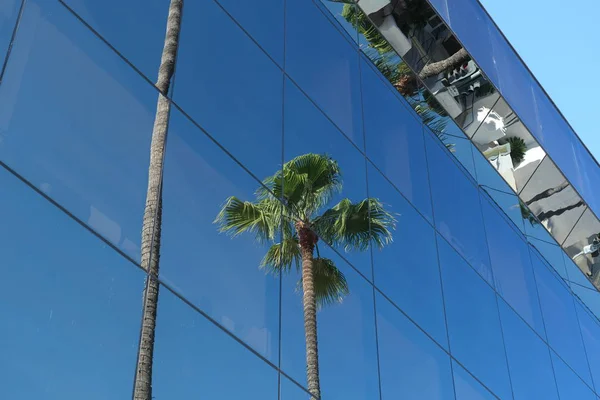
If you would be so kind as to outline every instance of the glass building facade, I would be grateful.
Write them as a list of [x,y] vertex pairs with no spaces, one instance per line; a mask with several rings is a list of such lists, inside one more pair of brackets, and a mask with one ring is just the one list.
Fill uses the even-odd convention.
[[[10,400],[133,399],[146,344],[142,339],[153,281],[159,289],[150,362],[153,399],[274,399],[591,400],[600,398],[600,221],[599,166],[477,0],[262,0],[254,3],[229,0],[186,0],[182,14],[175,70],[168,93],[161,93],[156,85],[165,39],[170,0],[4,0],[0,5],[0,263],[5,285],[0,292],[0,355],[1,397]],[[144,267],[142,236],[157,99],[162,97],[171,106],[159,188],[162,212],[151,223],[160,230],[149,241],[160,248],[157,270]],[[307,349],[312,327],[306,310],[316,304],[316,344]],[[317,394],[308,379],[316,365],[320,386]],[[311,263],[307,264],[305,237],[310,237]],[[306,356],[318,348],[318,364]],[[306,301],[311,290],[318,299]]]

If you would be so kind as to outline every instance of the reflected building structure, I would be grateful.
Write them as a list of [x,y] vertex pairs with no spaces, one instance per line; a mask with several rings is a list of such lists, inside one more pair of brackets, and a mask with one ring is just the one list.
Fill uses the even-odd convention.
[[[159,283],[152,357],[142,360],[151,366],[152,398],[387,399],[477,400],[482,399],[600,399],[600,219],[600,167],[477,0],[270,0],[241,3],[230,0],[185,1],[176,66],[169,93],[159,93],[156,84],[170,1],[14,0],[0,7],[0,184],[0,262],[7,288],[0,292],[0,309],[8,327],[0,333],[4,347],[0,371],[6,379],[6,399],[130,398],[140,367],[140,328],[148,319],[142,312],[150,281]],[[150,147],[157,96],[165,96],[171,105],[161,182],[160,247],[160,273],[147,272],[140,262]]]

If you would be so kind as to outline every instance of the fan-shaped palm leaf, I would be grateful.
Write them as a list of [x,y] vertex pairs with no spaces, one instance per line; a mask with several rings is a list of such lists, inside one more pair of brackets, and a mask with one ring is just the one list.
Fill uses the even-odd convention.
[[266,199],[256,203],[241,200],[234,196],[230,196],[226,201],[214,222],[220,226],[219,231],[229,233],[234,237],[242,233],[247,232],[253,233],[258,241],[262,242],[275,240],[274,239],[281,220],[281,206],[278,205],[276,200]]
[[[343,273],[336,267],[334,262],[330,259],[322,257],[318,257],[313,259],[313,266],[315,294],[318,307],[321,308],[328,305],[342,302],[343,298],[349,294],[349,290],[346,279]],[[302,280],[300,279],[298,283],[298,290],[302,289]]]
[[267,270],[270,273],[276,274],[280,272],[288,272],[294,265],[298,271],[299,270],[301,261],[301,255],[298,240],[296,236],[286,238],[280,243],[276,243],[271,246],[261,261],[260,268]]

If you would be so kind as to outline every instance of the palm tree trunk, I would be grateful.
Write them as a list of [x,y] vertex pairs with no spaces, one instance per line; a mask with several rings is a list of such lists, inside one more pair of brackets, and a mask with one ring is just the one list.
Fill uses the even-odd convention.
[[557,210],[551,210],[540,213],[537,217],[540,221],[543,221],[548,219],[552,217],[561,215],[566,212],[584,205],[584,202],[581,200],[574,204],[561,208]]
[[146,284],[146,292],[143,307],[143,320],[138,355],[135,379],[134,400],[152,400],[152,368],[159,287],[158,282],[162,211],[162,178],[164,155],[170,110],[170,103],[167,97],[174,70],[178,47],[183,0],[171,0],[169,10],[166,34],[156,86],[161,93],[159,94],[151,142],[147,194],[143,220],[141,247],[141,265],[148,273]]
[[318,353],[317,326],[316,312],[317,310],[314,282],[313,255],[314,248],[317,238],[316,234],[303,223],[298,223],[296,227],[298,234],[302,260],[302,277],[303,299],[304,322],[308,389],[311,395],[311,400],[320,399],[320,387]]
[[532,203],[549,197],[555,194],[560,192],[568,187],[569,187],[569,185],[568,181],[566,181],[555,187],[545,190],[542,192],[534,196],[533,198],[526,202],[527,205],[531,205]]
[[438,75],[448,69],[469,60],[470,56],[469,55],[464,48],[462,48],[449,57],[443,60],[436,62],[426,64],[420,72],[419,75],[420,79],[425,79],[429,77]]

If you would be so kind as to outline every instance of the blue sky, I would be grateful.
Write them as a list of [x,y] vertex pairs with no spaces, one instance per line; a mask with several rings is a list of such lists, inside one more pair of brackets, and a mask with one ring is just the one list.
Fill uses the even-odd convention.
[[597,111],[600,82],[595,75],[600,58],[598,47],[598,15],[600,15],[600,2],[593,0],[577,0],[570,2],[559,0],[480,0],[492,17],[574,128],[596,158],[600,158],[600,136],[598,132]]

